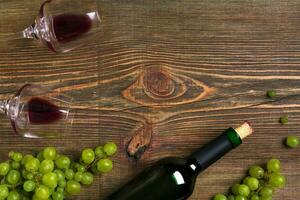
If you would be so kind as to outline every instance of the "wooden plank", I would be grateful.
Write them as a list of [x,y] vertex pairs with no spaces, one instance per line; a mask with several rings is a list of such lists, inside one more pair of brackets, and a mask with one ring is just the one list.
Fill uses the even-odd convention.
[[[77,199],[101,199],[133,177],[136,173],[157,160],[166,156],[185,156],[207,142],[229,126],[236,126],[244,120],[252,121],[256,132],[240,147],[200,175],[193,196],[189,199],[209,199],[217,192],[226,192],[229,186],[241,179],[250,165],[263,163],[272,156],[282,159],[284,173],[287,177],[288,183],[286,188],[277,192],[274,199],[295,200],[300,193],[300,149],[288,150],[282,144],[283,139],[290,134],[299,135],[300,98],[296,97],[269,104],[252,106],[266,101],[265,92],[271,88],[277,89],[279,97],[299,93],[300,68],[299,37],[300,1],[276,0],[219,1],[215,0],[198,1],[194,0],[179,1],[175,0],[144,0],[118,1],[98,0],[103,19],[103,31],[97,40],[69,53],[56,55],[34,42],[27,40],[7,40],[2,38],[26,27],[33,21],[40,1],[0,0],[0,99],[6,99],[26,81],[51,86],[75,97],[78,102],[73,106],[78,112],[72,134],[61,140],[31,140],[23,139],[13,134],[8,121],[3,117],[0,123],[2,138],[0,142],[0,159],[4,160],[8,151],[14,149],[29,152],[36,151],[47,145],[57,145],[59,150],[75,157],[79,155],[81,149],[87,146],[95,146],[111,140],[117,142],[120,148],[115,160],[115,168],[112,173],[99,177],[92,186],[80,195]],[[133,135],[151,134],[151,142],[146,141],[140,148],[147,147],[140,160],[135,162],[128,158],[126,152]],[[290,115],[290,124],[283,126],[278,123],[278,118],[284,114]]]

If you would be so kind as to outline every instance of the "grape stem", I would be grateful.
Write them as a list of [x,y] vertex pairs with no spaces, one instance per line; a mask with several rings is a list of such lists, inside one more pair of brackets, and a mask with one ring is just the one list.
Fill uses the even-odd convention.
[[35,181],[38,187],[39,185],[40,181],[39,183],[40,180],[38,176],[40,175],[37,174],[35,175],[34,176]]
[[261,186],[254,192],[257,194],[261,191],[260,190],[265,186]]
[[86,172],[88,170],[101,159],[104,158],[106,158],[106,156],[104,157],[96,157],[95,159],[91,164],[87,165],[85,169],[86,169]]

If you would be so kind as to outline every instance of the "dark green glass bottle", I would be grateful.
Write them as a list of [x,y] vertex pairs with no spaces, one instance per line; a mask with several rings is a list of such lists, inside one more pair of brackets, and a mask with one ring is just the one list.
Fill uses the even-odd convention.
[[201,172],[228,152],[242,143],[242,139],[252,133],[252,129],[249,123],[245,123],[236,129],[231,128],[227,129],[224,133],[197,151],[186,159],[176,158],[172,157],[163,159],[153,165],[145,170],[134,179],[106,199],[107,200],[183,200],[188,198],[192,194],[197,176]]

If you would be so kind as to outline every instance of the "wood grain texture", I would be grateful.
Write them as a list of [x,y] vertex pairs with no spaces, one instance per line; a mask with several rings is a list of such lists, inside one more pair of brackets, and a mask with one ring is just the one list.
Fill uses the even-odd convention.
[[[117,142],[120,148],[115,160],[115,168],[112,173],[99,177],[92,186],[75,199],[101,199],[123,184],[148,165],[165,156],[185,156],[213,138],[229,126],[239,125],[244,119],[252,122],[255,132],[243,145],[229,154],[200,175],[194,192],[190,200],[208,200],[217,192],[226,192],[229,186],[241,179],[250,165],[263,163],[272,156],[282,160],[284,173],[288,181],[286,189],[276,192],[274,199],[295,200],[300,194],[300,149],[291,150],[284,147],[282,141],[289,134],[300,136],[299,130],[300,110],[300,98],[296,96],[274,103],[258,105],[266,100],[265,93],[270,88],[278,90],[278,97],[299,93],[300,77],[300,0],[247,0],[243,1],[227,0],[159,0],[124,0],[116,1],[98,0],[103,19],[102,33],[97,40],[66,54],[54,54],[34,41],[24,40],[8,40],[9,36],[30,24],[35,17],[40,1],[0,0],[0,99],[6,99],[24,83],[29,82],[48,85],[75,97],[78,102],[73,107],[78,111],[72,134],[61,140],[33,140],[23,139],[13,134],[8,121],[4,116],[0,122],[0,160],[5,159],[7,152],[12,149],[28,152],[36,151],[47,145],[55,145],[64,153],[77,157],[81,149],[87,146],[95,146],[111,140]],[[151,133],[151,138],[140,143],[147,148],[137,163],[127,156],[128,141],[132,141],[132,136]],[[285,113],[291,118],[288,125],[283,126],[278,123],[278,118]]]

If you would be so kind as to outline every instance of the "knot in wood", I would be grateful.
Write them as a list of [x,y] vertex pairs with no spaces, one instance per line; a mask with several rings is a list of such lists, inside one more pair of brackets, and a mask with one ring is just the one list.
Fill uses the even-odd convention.
[[160,70],[158,71],[150,71],[145,73],[144,80],[143,79],[145,89],[153,95],[158,97],[161,98],[165,98],[169,97],[173,94],[175,90],[176,84],[172,78],[165,72]]

